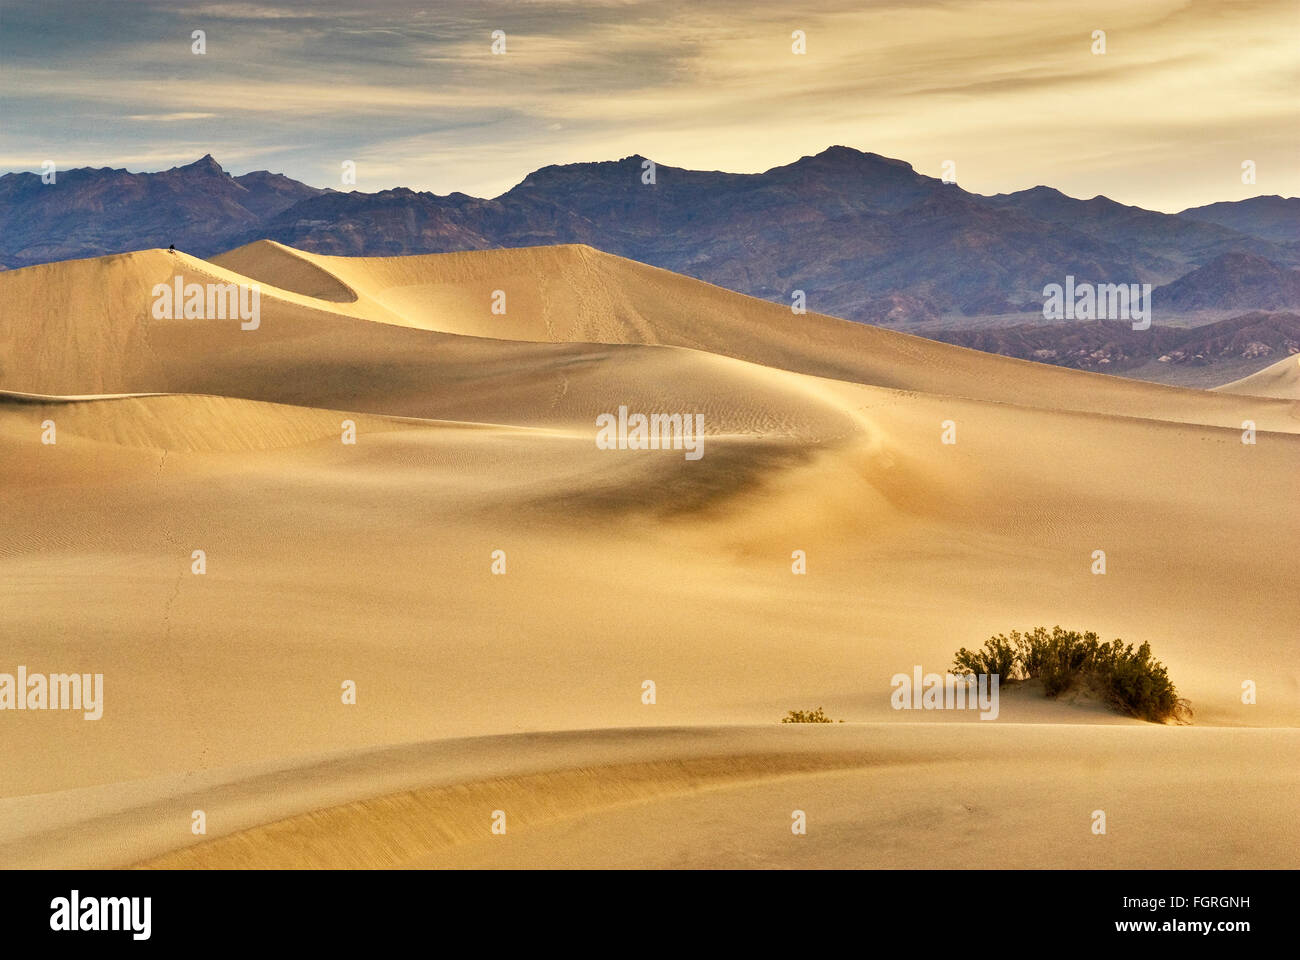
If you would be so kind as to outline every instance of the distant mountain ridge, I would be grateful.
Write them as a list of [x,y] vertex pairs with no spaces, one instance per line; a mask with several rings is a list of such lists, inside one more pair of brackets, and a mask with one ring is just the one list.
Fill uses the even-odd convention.
[[9,268],[57,260],[89,257],[173,244],[182,249],[219,253],[228,238],[243,234],[300,201],[326,192],[281,175],[261,170],[233,178],[208,154],[194,162],[157,173],[131,173],[123,169],[83,168],[57,172],[55,184],[45,185],[38,173],[19,173],[0,176],[0,261]]
[[1216,224],[1279,243],[1294,245],[1300,235],[1300,198],[1286,198],[1275,195],[1257,197],[1235,202],[1220,202],[1182,211],[1179,216],[1187,219]]
[[1270,260],[1244,253],[1226,253],[1153,292],[1153,303],[1165,304],[1178,310],[1191,311],[1206,309],[1255,309],[1286,310],[1300,303],[1300,271],[1285,268]]
[[1300,352],[1300,315],[1290,312],[1255,312],[1192,328],[1152,326],[1149,331],[1134,331],[1128,322],[1110,320],[1036,324],[977,330],[944,330],[927,332],[926,337],[995,354],[1080,369],[1114,373],[1129,370],[1152,361],[1177,365],[1204,366],[1231,361],[1254,361],[1257,367]]
[[[393,189],[373,193],[326,191],[264,170],[233,178],[211,156],[158,174],[87,168],[59,172],[56,185],[44,186],[36,173],[0,176],[0,263],[8,267],[171,244],[203,258],[263,237],[308,251],[342,255],[395,255],[578,242],[763,298],[789,303],[795,290],[805,291],[808,309],[865,322],[902,324],[954,314],[993,315],[1041,309],[1043,286],[1070,275],[1093,282],[1170,284],[1231,254],[1249,257],[1257,275],[1282,271],[1280,290],[1259,291],[1225,276],[1227,309],[1299,308],[1285,275],[1300,263],[1300,229],[1289,214],[1300,201],[1262,197],[1167,215],[1101,198],[1077,200],[1045,186],[986,198],[918,173],[906,162],[838,146],[756,175],[698,171],[656,165],[653,184],[644,183],[645,157],[544,167],[494,199]],[[1191,302],[1213,309],[1217,293],[1205,274]]]

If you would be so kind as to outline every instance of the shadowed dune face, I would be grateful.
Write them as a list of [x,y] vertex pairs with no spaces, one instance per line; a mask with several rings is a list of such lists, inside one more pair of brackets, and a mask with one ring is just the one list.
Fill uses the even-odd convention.
[[[0,273],[1,616],[13,667],[103,671],[108,692],[104,718],[11,713],[0,726],[9,775],[0,788],[0,850],[48,865],[93,848],[99,864],[149,861],[188,844],[194,775],[235,806],[210,832],[230,844],[182,851],[163,863],[182,865],[316,864],[330,837],[347,838],[348,866],[543,863],[581,847],[546,801],[599,812],[601,837],[630,836],[629,808],[716,816],[724,794],[745,809],[767,809],[775,784],[804,784],[846,823],[848,794],[882,784],[904,796],[896,771],[876,781],[875,749],[896,750],[943,799],[929,841],[896,822],[899,850],[934,856],[971,826],[949,809],[975,755],[1008,784],[1022,753],[1067,778],[1081,776],[1038,725],[1069,726],[1072,748],[1104,767],[1122,747],[1145,786],[1124,799],[1186,788],[1187,741],[1150,739],[1131,720],[1008,696],[996,735],[972,753],[958,731],[966,716],[897,714],[888,704],[892,674],[949,667],[954,650],[1015,627],[1060,623],[1152,645],[1205,727],[1300,727],[1295,584],[1300,578],[1300,393],[1285,367],[1262,387],[1194,392],[1014,361],[779,307],[578,246],[362,260],[309,255],[263,241],[207,261],[156,250]],[[626,728],[758,724],[818,703],[846,723],[827,748],[768,749],[761,734],[724,727],[701,756],[670,733],[652,750],[608,746]],[[149,292],[178,273],[201,282],[261,283],[260,322],[153,319]],[[600,449],[596,418],[619,410],[702,415],[702,452]],[[526,743],[483,752],[448,781],[372,758],[387,747],[532,732]],[[520,822],[532,845],[514,861],[474,844],[473,816],[497,792],[541,816]],[[1204,748],[1246,777],[1291,731],[1205,731]],[[1235,865],[1250,842],[1269,849],[1268,831],[1202,845],[1193,866]],[[1262,811],[1294,809],[1294,783],[1269,771],[1255,799]],[[698,833],[666,831],[645,853],[658,864],[678,863]],[[267,800],[266,769],[281,770],[302,802],[288,808]],[[1135,844],[1116,865],[1168,864],[1154,845]],[[1050,776],[1016,794],[1027,805],[1049,798]],[[1228,780],[1217,778],[1205,810],[1226,810]],[[408,846],[400,857],[365,835],[371,827]],[[303,759],[323,753],[345,757],[325,773]],[[270,828],[271,822],[353,804],[345,810]],[[984,826],[1015,829],[1017,817],[991,812]],[[410,825],[427,814],[447,826],[426,834]],[[1259,684],[1258,704],[1240,702],[1244,680]],[[571,729],[603,730],[602,736],[547,740]],[[357,704],[340,703],[341,682],[357,684]],[[506,291],[506,314],[492,314],[493,291]],[[206,552],[206,573],[192,573],[192,551]],[[1094,551],[1106,551],[1107,574],[1093,574]],[[657,703],[641,702],[645,680],[657,684]],[[792,574],[794,552],[807,556],[807,574]],[[777,856],[763,839],[755,863]]]

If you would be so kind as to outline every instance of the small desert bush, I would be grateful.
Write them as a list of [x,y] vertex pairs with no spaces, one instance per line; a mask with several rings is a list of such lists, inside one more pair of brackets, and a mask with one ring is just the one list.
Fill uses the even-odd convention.
[[1013,630],[1009,636],[998,635],[985,642],[983,650],[971,651],[963,648],[956,653],[953,673],[998,674],[1002,683],[1039,678],[1048,697],[1055,697],[1082,683],[1120,712],[1153,722],[1187,722],[1192,714],[1189,702],[1179,698],[1164,666],[1152,658],[1149,643],[1143,643],[1137,650],[1118,639],[1103,644],[1095,632],[1068,631],[1058,625],[1049,632],[1042,626],[1022,634]]
[[786,716],[782,719],[781,723],[829,723],[834,722],[829,718],[825,714],[821,706],[814,711],[807,711],[793,710],[788,712]]
[[1183,723],[1191,718],[1190,704],[1186,700],[1179,698],[1163,664],[1151,658],[1149,643],[1143,643],[1135,653],[1131,644],[1119,651],[1119,641],[1115,641],[1115,648],[1110,658],[1105,676],[1107,693],[1112,704],[1131,715],[1155,722],[1164,722],[1170,718]]
[[953,672],[958,675],[971,674],[996,674],[1004,681],[1020,679],[1016,673],[1020,634],[1013,631],[1010,638],[1002,635],[995,636],[985,642],[983,648],[972,651],[962,647],[955,656],[955,666]]
[[1042,681],[1045,695],[1055,697],[1068,690],[1095,670],[1102,645],[1097,634],[1091,631],[1083,634],[1073,631],[1067,631],[1057,626],[1049,634],[1044,627],[1039,627],[1021,637],[1019,643],[1024,674],[1027,679],[1037,678]]

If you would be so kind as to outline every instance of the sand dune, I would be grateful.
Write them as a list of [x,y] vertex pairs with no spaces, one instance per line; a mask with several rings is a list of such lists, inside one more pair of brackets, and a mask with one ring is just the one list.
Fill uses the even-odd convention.
[[[1289,371],[1249,390],[1185,391],[1009,360],[771,305],[579,246],[359,260],[314,256],[262,241],[207,262],[158,250],[0,273],[0,490],[7,511],[0,547],[5,669],[102,671],[108,693],[102,720],[49,711],[0,714],[0,864],[329,865],[921,865],[959,849],[985,864],[1031,865],[1047,846],[1068,866],[1295,866],[1281,839],[1295,811],[1294,729],[1300,725],[1300,672],[1297,668],[1300,418]],[[1078,626],[1152,645],[1198,713],[1195,728],[1153,728],[1090,706],[1008,694],[999,722],[891,710],[889,678],[918,664],[935,671],[991,633],[1043,623]],[[149,291],[175,276],[262,285],[260,322],[153,319]],[[704,453],[598,450],[594,417],[618,409],[704,414]],[[788,802],[814,804],[833,831],[791,853]],[[1142,828],[1099,849],[1086,819],[1099,806]],[[497,796],[519,813],[507,847],[479,831]],[[821,706],[846,724],[793,730],[775,722],[787,709]],[[189,833],[191,809],[212,813],[208,844]],[[506,315],[489,311],[494,289],[507,290]],[[806,551],[808,575],[791,574],[793,551]],[[1258,704],[1241,703],[1242,681],[1258,684]],[[343,681],[356,683],[356,705],[340,702]],[[192,551],[205,551],[207,573],[192,573]],[[1108,555],[1104,577],[1090,570],[1097,549]],[[642,703],[643,681],[657,684],[657,703]],[[1242,421],[1256,422],[1255,444],[1242,443]],[[872,821],[854,797],[878,797]],[[1199,822],[1197,843],[1174,842]]]
[[[1149,726],[909,724],[808,727],[707,727],[588,731],[445,740],[314,758],[298,766],[251,768],[86,789],[54,798],[0,800],[0,824],[23,820],[24,831],[0,830],[0,857],[13,866],[134,864],[165,868],[320,868],[536,866],[787,867],[1123,867],[1138,863],[1167,868],[1213,863],[1226,867],[1290,867],[1292,853],[1267,838],[1288,833],[1296,814],[1300,771],[1272,761],[1300,746],[1297,730],[1168,729]],[[176,844],[193,808],[205,810],[211,835]],[[1103,838],[1090,833],[1091,813],[1103,802],[1113,826]],[[810,831],[799,838],[788,829],[795,809],[806,814]],[[496,809],[505,813],[505,834],[490,831]],[[1232,783],[1251,779],[1249,795],[1238,794]]]
[[1266,397],[1274,397],[1296,401],[1300,401],[1300,355],[1291,355],[1247,377],[1222,386],[1215,389],[1224,392]]
[[[414,377],[425,392],[430,381],[459,384],[466,376],[462,365],[498,361],[514,380],[522,368],[543,369],[552,386],[562,387],[564,366],[590,354],[590,345],[676,347],[822,378],[954,397],[1238,428],[1249,418],[1262,430],[1300,432],[1300,414],[1293,402],[1167,387],[999,357],[819,315],[794,316],[789,309],[577,245],[394,258],[334,258],[305,254],[265,241],[209,261],[156,250],[0,272],[0,300],[17,321],[0,327],[0,383],[7,389],[53,394],[150,391],[216,393],[270,401],[346,408],[331,386],[345,380],[350,395],[370,402],[399,400],[398,391]],[[251,271],[261,286],[261,323],[257,330],[242,330],[237,320],[153,320],[149,290],[179,274],[197,283],[248,281],[226,263]],[[324,272],[357,296],[355,303],[315,298],[293,288],[325,290]],[[506,316],[491,314],[491,294],[506,291]],[[426,411],[386,409],[379,412],[427,417]],[[431,379],[429,363],[448,366]]]

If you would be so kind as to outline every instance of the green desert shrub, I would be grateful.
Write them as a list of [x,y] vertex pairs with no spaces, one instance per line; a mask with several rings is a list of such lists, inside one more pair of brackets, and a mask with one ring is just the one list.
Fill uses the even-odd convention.
[[1040,626],[1023,634],[1013,630],[1009,636],[998,635],[985,642],[983,650],[960,649],[955,657],[954,673],[998,674],[1002,683],[1039,678],[1048,697],[1055,697],[1082,683],[1120,712],[1153,722],[1186,722],[1193,715],[1188,701],[1179,698],[1164,666],[1152,658],[1149,643],[1143,643],[1137,650],[1117,639],[1103,644],[1096,633],[1065,630],[1058,625],[1049,632]]
[[1114,654],[1105,673],[1105,691],[1112,704],[1128,714],[1155,722],[1163,722],[1171,718],[1180,721],[1190,717],[1190,708],[1187,702],[1179,698],[1163,664],[1151,658],[1149,643],[1143,643],[1135,653],[1131,644]]
[[1038,627],[1022,635],[1017,631],[1012,631],[1011,637],[1016,647],[1018,665],[1023,678],[1041,676],[1046,668],[1045,662],[1051,638],[1044,627]]
[[956,653],[953,673],[960,675],[971,674],[999,675],[1001,683],[1019,678],[1016,672],[1019,652],[1020,634],[1014,631],[1010,638],[1002,635],[995,636],[985,641],[983,648],[972,651],[963,647]]
[[1094,670],[1101,645],[1097,634],[1093,632],[1064,631],[1060,626],[1055,626],[1050,634],[1041,626],[1025,635],[1022,647],[1022,667],[1026,679],[1038,678],[1042,681],[1046,695],[1052,698],[1065,692]]
[[782,719],[781,723],[829,723],[833,722],[830,718],[826,716],[822,708],[818,707],[815,711],[807,711],[793,710],[788,712],[786,716]]

